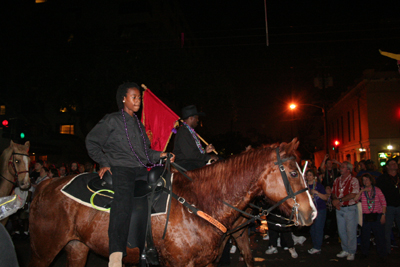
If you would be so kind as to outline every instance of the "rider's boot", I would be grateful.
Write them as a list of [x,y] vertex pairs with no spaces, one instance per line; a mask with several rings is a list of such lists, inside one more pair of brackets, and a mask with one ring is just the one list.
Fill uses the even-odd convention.
[[122,261],[123,253],[121,252],[113,252],[109,257],[109,262],[108,267],[122,267]]

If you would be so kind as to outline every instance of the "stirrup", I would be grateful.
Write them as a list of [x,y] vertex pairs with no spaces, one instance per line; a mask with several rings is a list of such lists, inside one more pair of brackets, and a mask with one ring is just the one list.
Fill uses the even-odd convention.
[[152,265],[160,265],[158,258],[158,254],[156,250],[157,249],[151,248],[146,250],[145,258],[146,258],[148,263]]

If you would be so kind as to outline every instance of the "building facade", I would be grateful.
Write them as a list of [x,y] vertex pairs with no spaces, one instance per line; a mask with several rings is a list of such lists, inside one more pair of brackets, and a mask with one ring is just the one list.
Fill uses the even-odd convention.
[[[373,70],[366,70],[362,79],[357,85],[342,96],[327,112],[327,132],[330,145],[331,157],[335,158],[341,162],[347,160],[353,163],[365,159],[372,159],[378,168],[383,165],[389,157],[398,156],[400,151],[400,77],[398,72],[376,72]],[[335,147],[334,142],[339,140],[339,144]]]

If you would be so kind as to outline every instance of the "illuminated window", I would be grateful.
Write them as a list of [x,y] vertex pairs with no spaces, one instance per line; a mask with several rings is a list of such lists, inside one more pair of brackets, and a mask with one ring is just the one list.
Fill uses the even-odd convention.
[[0,115],[5,115],[6,109],[5,105],[0,105]]
[[[60,112],[64,113],[67,112],[68,112],[68,107],[62,107],[61,109],[60,107]],[[75,111],[76,111],[76,106],[71,106],[73,105],[69,106],[69,108]]]
[[47,0],[35,0],[35,3],[43,3],[47,2]]
[[61,125],[60,128],[60,134],[69,134],[73,135],[74,133],[74,125]]

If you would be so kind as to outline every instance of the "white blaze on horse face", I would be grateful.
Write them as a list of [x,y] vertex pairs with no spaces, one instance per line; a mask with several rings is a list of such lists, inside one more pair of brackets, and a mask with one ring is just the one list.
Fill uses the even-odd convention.
[[23,179],[23,183],[22,185],[19,181],[19,186],[23,189],[27,189],[30,185],[29,168],[29,158],[26,156],[22,156],[22,159],[25,164],[25,169],[23,170],[17,170],[17,172],[26,171]]
[[[317,216],[317,210],[316,208],[309,192],[309,190],[307,190],[306,193],[308,197],[310,206],[312,209],[312,220],[314,220]],[[301,170],[297,162],[296,163],[297,167],[302,180],[304,184],[304,186],[308,188],[308,185],[304,177],[305,168],[303,173]]]
[[[310,205],[312,209],[312,220],[314,220],[317,216],[317,210],[313,201],[312,200],[311,196],[309,192],[309,190],[307,190],[306,193],[308,197]],[[304,182],[304,177],[305,176],[301,175],[303,179]],[[308,187],[308,185],[305,186]]]
[[312,212],[312,220],[314,220],[317,216],[317,210],[315,206],[313,201],[312,200],[311,196],[308,190],[306,192],[309,199],[309,202],[311,207],[313,211]]

